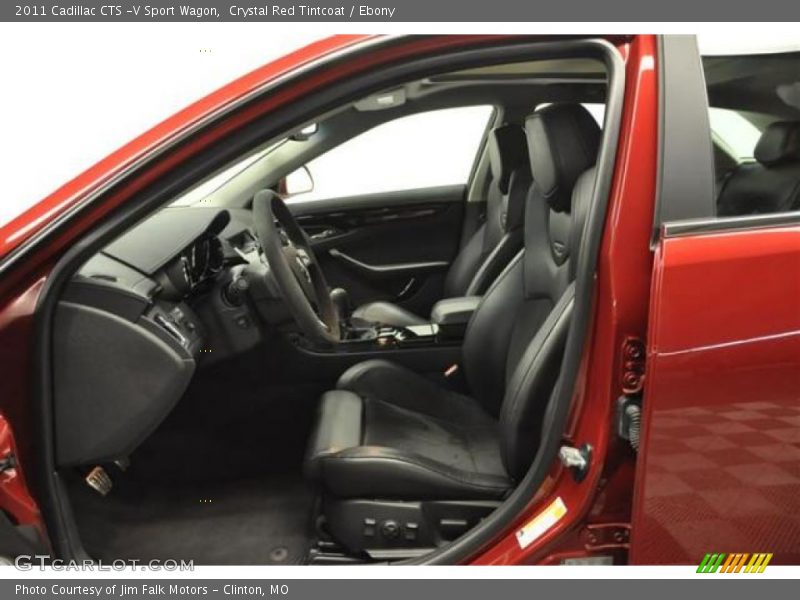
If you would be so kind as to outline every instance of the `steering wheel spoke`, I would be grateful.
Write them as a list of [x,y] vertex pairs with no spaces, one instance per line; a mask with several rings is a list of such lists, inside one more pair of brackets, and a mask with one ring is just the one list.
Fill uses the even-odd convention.
[[324,275],[304,233],[281,198],[269,189],[257,193],[253,201],[253,217],[255,228],[271,271],[293,316],[304,333],[315,341],[334,344],[340,340],[339,321]]

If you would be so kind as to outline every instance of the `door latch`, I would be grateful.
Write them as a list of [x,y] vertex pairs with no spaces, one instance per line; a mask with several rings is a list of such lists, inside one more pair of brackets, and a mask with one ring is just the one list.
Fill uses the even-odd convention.
[[15,455],[13,453],[9,453],[0,459],[0,473],[16,468],[17,464]]
[[563,466],[571,471],[575,481],[579,482],[583,480],[588,472],[591,460],[592,448],[589,444],[585,444],[578,448],[566,445],[562,446],[559,450],[559,458]]

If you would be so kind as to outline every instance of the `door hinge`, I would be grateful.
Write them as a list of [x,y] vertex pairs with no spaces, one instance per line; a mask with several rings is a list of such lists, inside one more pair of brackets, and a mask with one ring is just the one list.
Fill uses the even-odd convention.
[[583,535],[584,545],[587,550],[593,551],[597,551],[619,549],[628,549],[630,540],[630,523],[604,523],[602,524],[589,524],[583,531]]

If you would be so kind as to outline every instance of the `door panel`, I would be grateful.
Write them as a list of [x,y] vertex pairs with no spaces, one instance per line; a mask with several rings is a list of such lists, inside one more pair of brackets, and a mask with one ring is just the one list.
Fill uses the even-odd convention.
[[651,301],[642,444],[638,461],[634,506],[631,562],[642,564],[671,563],[698,564],[707,552],[737,553],[774,552],[772,563],[800,563],[800,225],[769,228],[692,234],[663,240],[657,252]]
[[353,306],[376,300],[388,300],[399,304],[418,314],[427,315],[433,303],[441,298],[445,274],[458,249],[462,224],[466,186],[460,185],[304,202],[295,200],[288,204],[298,221],[311,237],[314,249],[331,287],[342,287],[349,291]]

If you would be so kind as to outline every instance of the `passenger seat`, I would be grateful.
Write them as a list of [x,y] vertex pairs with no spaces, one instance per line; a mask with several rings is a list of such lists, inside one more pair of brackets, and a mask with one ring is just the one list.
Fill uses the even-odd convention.
[[[524,131],[521,126],[509,124],[494,129],[489,133],[487,149],[491,166],[492,182],[487,200],[486,220],[463,247],[451,265],[444,281],[444,298],[482,295],[522,247],[525,199],[531,183],[528,149]],[[430,319],[416,315],[393,303],[380,301],[369,303],[356,308],[351,317],[370,322],[399,327],[428,323]]]
[[760,138],[754,151],[756,162],[742,164],[732,171],[724,182],[717,201],[717,216],[734,216],[782,212],[800,209],[800,122],[783,121],[770,124]]

